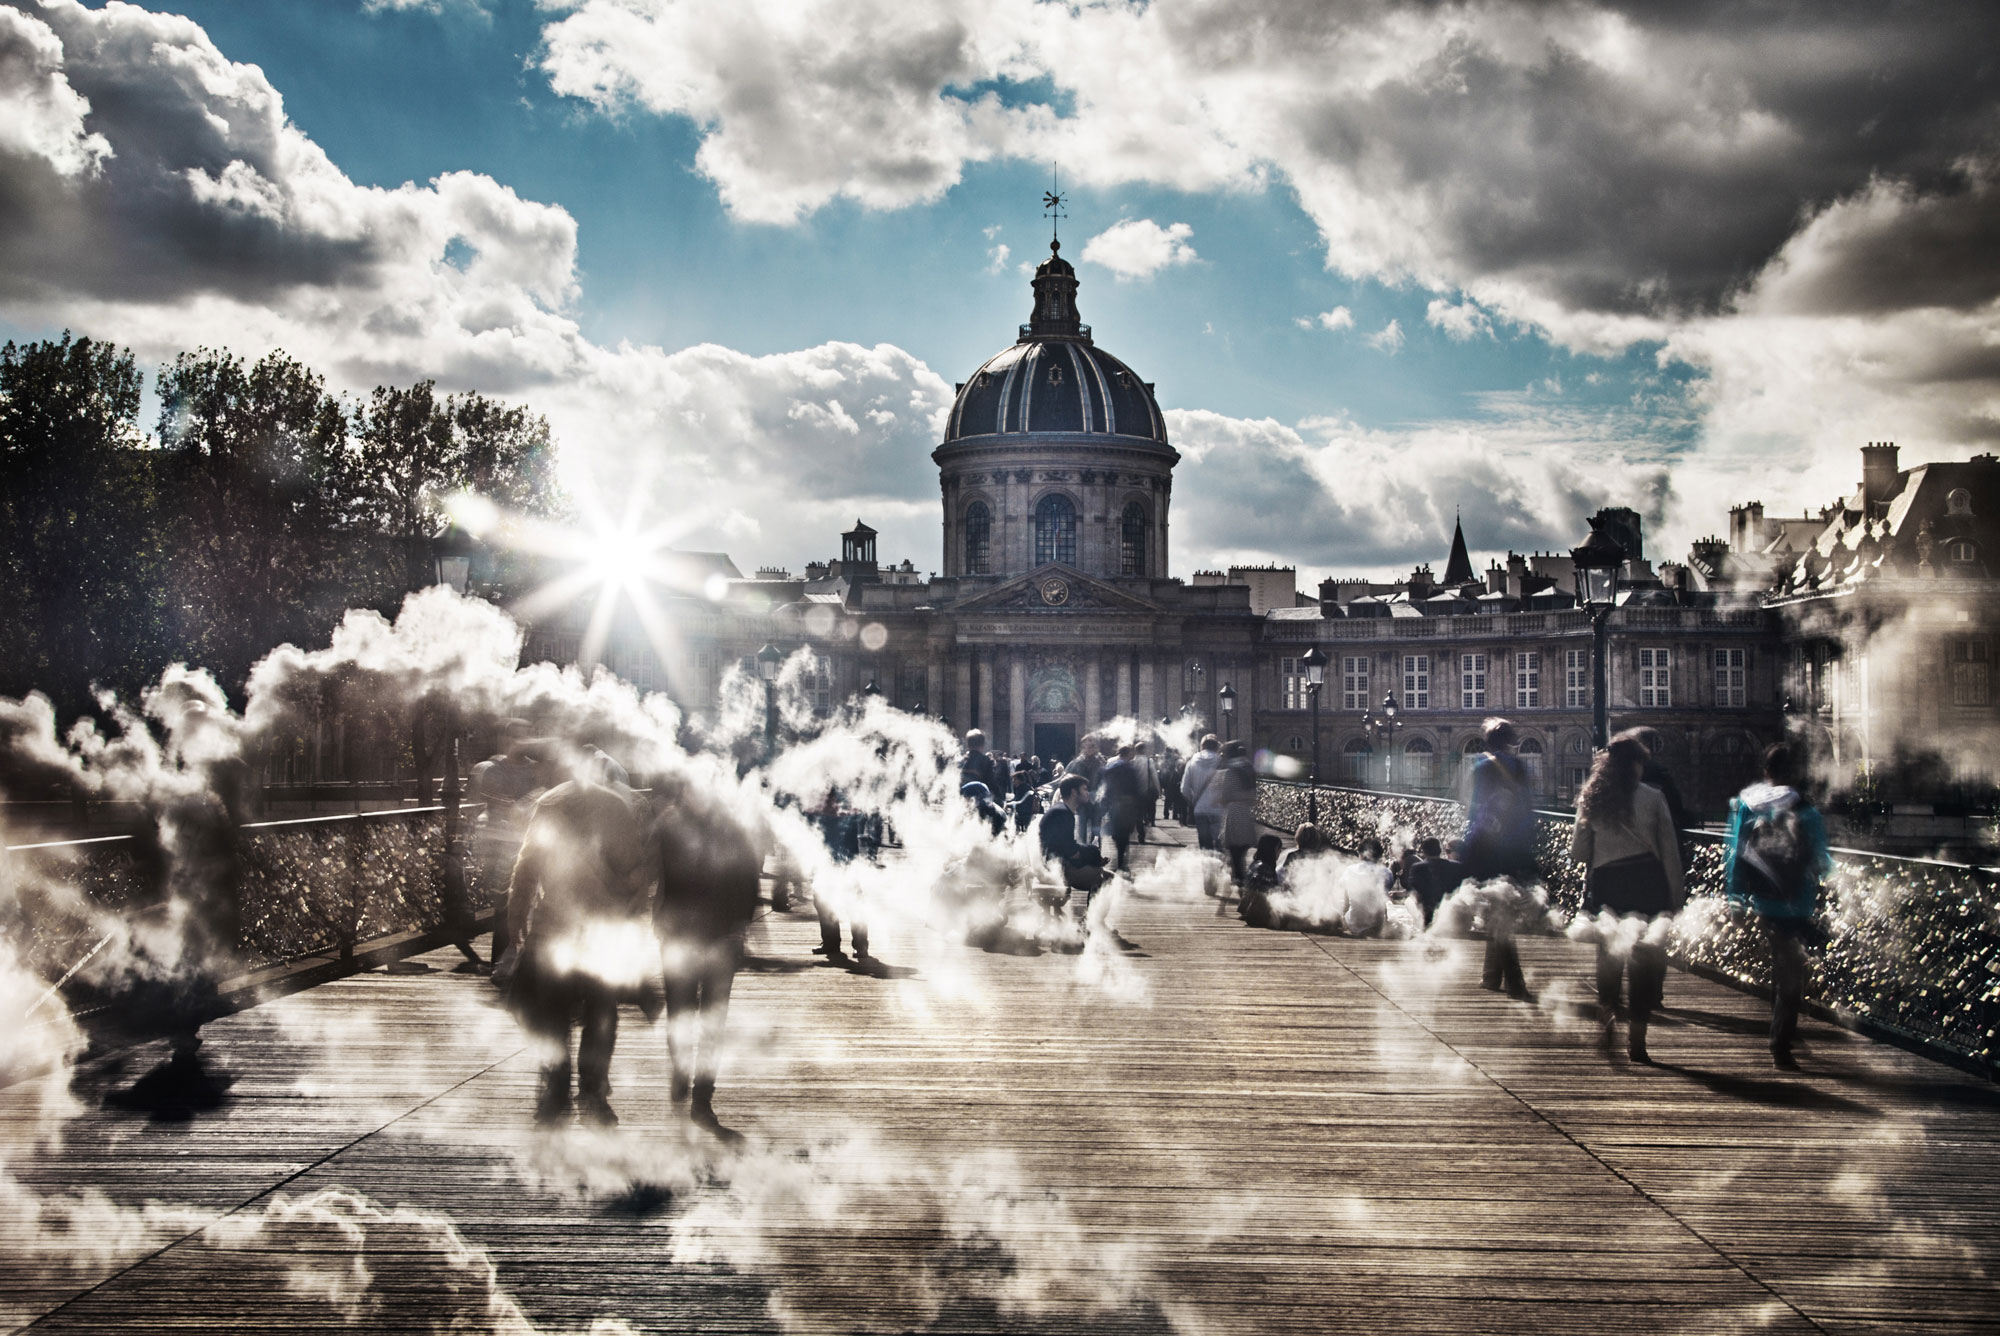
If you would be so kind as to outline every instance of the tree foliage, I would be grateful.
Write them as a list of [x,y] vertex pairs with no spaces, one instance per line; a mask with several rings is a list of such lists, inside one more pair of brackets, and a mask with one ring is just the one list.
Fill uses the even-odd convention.
[[440,397],[432,382],[378,388],[358,404],[330,391],[320,373],[277,350],[250,364],[222,350],[182,353],[158,373],[159,419],[153,440],[137,427],[144,379],[129,351],[66,334],[60,339],[0,348],[0,630],[9,652],[0,658],[0,695],[44,689],[68,712],[87,708],[93,685],[135,689],[177,659],[206,666],[234,688],[263,653],[280,642],[317,643],[350,606],[394,612],[406,592],[431,582],[429,541],[441,525],[445,498],[460,490],[477,491],[504,507],[548,516],[560,509],[549,426],[530,410],[469,393]]

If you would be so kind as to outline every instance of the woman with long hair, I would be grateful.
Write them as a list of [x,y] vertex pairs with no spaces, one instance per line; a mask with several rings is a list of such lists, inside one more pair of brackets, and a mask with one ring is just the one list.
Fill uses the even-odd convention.
[[1662,1000],[1666,961],[1664,944],[1651,938],[1653,920],[1678,908],[1684,899],[1684,876],[1679,857],[1677,832],[1667,802],[1659,790],[1641,781],[1649,754],[1635,738],[1621,734],[1598,754],[1578,800],[1571,855],[1588,866],[1583,913],[1639,919],[1627,957],[1621,958],[1605,931],[1597,935],[1597,980],[1601,1046],[1608,1051],[1615,1041],[1615,1014],[1629,961],[1629,1056],[1634,1062],[1650,1063],[1645,1041],[1650,1017]]

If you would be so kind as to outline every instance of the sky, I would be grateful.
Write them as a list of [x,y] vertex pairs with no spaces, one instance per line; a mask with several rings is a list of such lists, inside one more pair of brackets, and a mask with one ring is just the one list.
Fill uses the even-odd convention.
[[934,449],[954,384],[1012,340],[1050,234],[1041,198],[1059,172],[1082,312],[1101,344],[1154,383],[1179,451],[1170,559],[1175,574],[1237,561],[1297,564],[1302,579],[1441,568],[1457,516],[1476,557],[1572,547],[1599,505],[1639,509],[1653,559],[1677,557],[1745,500],[1800,514],[1853,489],[1863,443],[1894,439],[1909,462],[1991,451],[2000,425],[2000,19],[1991,4],[1322,3],[1296,0],[1065,4],[1012,0],[210,0],[167,6],[0,0],[0,334],[29,339],[70,329],[130,346],[149,367],[193,346],[291,351],[347,392],[426,378],[527,403],[550,418],[576,495],[754,567],[828,557],[856,517],[880,529],[883,557],[940,566]]

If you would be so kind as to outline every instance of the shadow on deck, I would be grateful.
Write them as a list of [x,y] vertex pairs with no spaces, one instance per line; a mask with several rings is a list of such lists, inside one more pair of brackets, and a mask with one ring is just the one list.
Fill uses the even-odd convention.
[[1820,1024],[1808,1024],[1800,1074],[1771,1069],[1756,1000],[1677,973],[1651,1039],[1652,1069],[1601,1056],[1590,1043],[1588,951],[1554,939],[1525,942],[1535,1006],[1479,990],[1475,946],[1359,941],[1250,930],[1199,896],[1130,898],[1116,920],[1132,950],[1010,957],[911,934],[876,944],[896,978],[810,967],[816,925],[803,913],[763,921],[730,1018],[735,1053],[716,1103],[742,1147],[667,1130],[663,1041],[630,1011],[613,1075],[620,1130],[541,1137],[528,1129],[536,1062],[483,979],[449,973],[450,953],[420,958],[430,972],[361,974],[216,1023],[208,1053],[234,1079],[219,1110],[174,1124],[103,1106],[158,1053],[144,1049],[86,1064],[73,1085],[84,1111],[60,1118],[49,1081],[0,1091],[11,1217],[0,1279],[0,1324],[44,1331],[355,1330],[585,1331],[600,1319],[641,1331],[1318,1332],[1991,1331],[2000,1311],[2000,1091],[1945,1067]]

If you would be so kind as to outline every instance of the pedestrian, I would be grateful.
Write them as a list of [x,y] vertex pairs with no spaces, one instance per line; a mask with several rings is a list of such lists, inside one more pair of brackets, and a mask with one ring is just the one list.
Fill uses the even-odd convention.
[[652,826],[651,868],[658,887],[653,923],[660,942],[671,1070],[670,1110],[717,1134],[734,1139],[715,1117],[712,1101],[723,1050],[724,1029],[734,979],[743,962],[746,931],[757,910],[761,854],[754,832],[712,794],[679,777],[656,781],[655,795],[660,807]]
[[1216,773],[1211,782],[1219,790],[1218,797],[1222,813],[1221,842],[1229,857],[1232,879],[1240,886],[1245,881],[1247,856],[1257,839],[1254,805],[1256,793],[1256,777],[1243,740],[1232,740],[1223,747]]
[[[860,822],[857,815],[845,807],[836,791],[828,789],[813,814],[833,861],[838,865],[848,865],[860,856]],[[829,963],[848,964],[850,959],[842,949],[842,919],[831,894],[816,886],[814,899],[822,943],[813,952],[824,956]],[[855,911],[849,910],[847,926],[854,950],[853,961],[865,964],[871,961],[868,930]],[[850,885],[849,895],[858,895],[858,886]]]
[[1621,733],[1598,756],[1578,798],[1570,855],[1588,867],[1583,912],[1591,917],[1604,913],[1643,920],[1627,959],[1620,959],[1606,933],[1599,932],[1596,950],[1599,1044],[1607,1053],[1615,1042],[1615,1021],[1623,975],[1630,974],[1628,1054],[1633,1062],[1650,1063],[1646,1040],[1651,1015],[1662,1001],[1666,965],[1665,944],[1650,939],[1648,930],[1657,918],[1678,909],[1684,898],[1684,880],[1676,829],[1663,793],[1642,781],[1646,751],[1635,737]]
[[1772,958],[1773,1003],[1769,1040],[1773,1064],[1784,1071],[1798,1068],[1793,1054],[1806,975],[1808,946],[1824,945],[1825,935],[1816,921],[1823,883],[1833,866],[1822,814],[1795,786],[1795,761],[1790,747],[1781,743],[1766,748],[1762,758],[1762,780],[1745,788],[1733,802],[1726,849],[1727,897],[1739,911],[1746,903],[1767,940]]
[[1190,761],[1181,778],[1181,793],[1196,830],[1198,846],[1203,850],[1217,851],[1221,849],[1220,833],[1222,821],[1221,792],[1213,784],[1214,774],[1220,763],[1221,742],[1213,733],[1202,736],[1199,753]]
[[1539,879],[1535,863],[1536,820],[1531,801],[1531,785],[1526,766],[1515,753],[1519,735],[1510,721],[1497,717],[1486,719],[1482,731],[1483,752],[1472,768],[1467,823],[1464,834],[1468,877],[1481,882],[1504,880],[1508,886],[1487,899],[1487,938],[1481,986],[1504,991],[1519,1000],[1530,1000],[1516,943],[1517,919],[1528,888]]
[[1057,802],[1041,817],[1038,833],[1043,858],[1060,864],[1065,887],[1084,892],[1084,911],[1087,916],[1091,899],[1108,877],[1101,848],[1081,842],[1075,835],[1081,809],[1086,801],[1087,786],[1082,776],[1066,776],[1057,785]]
[[1140,739],[1135,745],[1134,763],[1140,775],[1141,793],[1137,829],[1139,843],[1147,843],[1150,829],[1155,819],[1160,791],[1159,777],[1156,762],[1150,752],[1150,743]]
[[1143,798],[1143,779],[1134,762],[1135,748],[1131,743],[1119,747],[1116,758],[1104,767],[1100,782],[1100,798],[1116,851],[1116,871],[1129,871],[1129,847],[1139,820],[1139,811]]
[[964,784],[960,790],[960,796],[967,801],[976,815],[988,824],[994,837],[1003,834],[1006,823],[1006,812],[994,802],[990,793],[982,782],[972,781]]
[[1646,750],[1646,761],[1641,781],[1660,791],[1667,805],[1676,835],[1676,842],[1683,869],[1688,865],[1688,851],[1684,833],[1691,823],[1675,778],[1662,759],[1663,739],[1657,730],[1646,725],[1626,730],[1617,736],[1631,738]]
[[[494,973],[524,1027],[542,1050],[541,1079],[535,1117],[542,1127],[566,1124],[573,1110],[586,1121],[610,1127],[618,1121],[608,1101],[619,1002],[641,999],[651,969],[643,976],[613,948],[638,932],[650,937],[653,926],[645,921],[652,893],[644,829],[631,792],[579,778],[555,786],[535,804],[511,878],[508,903],[511,949]],[[572,1025],[580,1026],[574,1069],[569,1055]],[[575,1100],[571,1094],[572,1070],[576,1079]]]
[[1416,861],[1408,867],[1405,880],[1420,905],[1423,924],[1428,929],[1439,905],[1465,880],[1466,873],[1463,864],[1446,857],[1436,837],[1426,837],[1419,841]]
[[467,788],[468,801],[479,804],[481,809],[472,829],[471,848],[479,873],[480,890],[493,902],[494,925],[491,955],[496,962],[509,947],[506,890],[522,845],[523,834],[537,799],[549,786],[526,720],[516,719],[508,721],[502,750],[474,767]]
[[985,785],[989,793],[999,795],[1007,791],[1001,786],[995,760],[987,750],[987,741],[984,732],[976,728],[968,731],[964,738],[964,749],[960,763],[960,784],[978,782]]
[[1081,777],[1085,781],[1084,802],[1078,811],[1078,826],[1077,837],[1081,843],[1095,845],[1099,842],[1102,817],[1102,810],[1095,798],[1104,765],[1096,736],[1089,736],[1083,740],[1078,756],[1072,759],[1065,768],[1065,774]]

